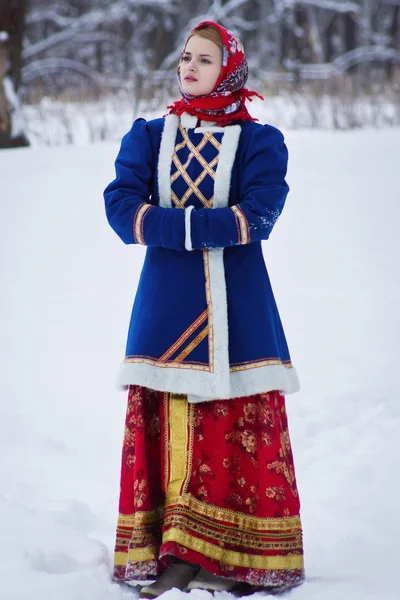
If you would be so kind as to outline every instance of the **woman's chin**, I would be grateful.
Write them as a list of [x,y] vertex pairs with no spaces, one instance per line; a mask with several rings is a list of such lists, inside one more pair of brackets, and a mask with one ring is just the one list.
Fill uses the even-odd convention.
[[184,83],[182,86],[183,89],[185,93],[195,96],[199,95],[199,93],[195,85],[188,83]]

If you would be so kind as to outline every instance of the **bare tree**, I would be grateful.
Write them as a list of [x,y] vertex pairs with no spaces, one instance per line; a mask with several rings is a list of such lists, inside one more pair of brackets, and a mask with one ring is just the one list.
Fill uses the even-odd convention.
[[25,12],[25,0],[0,0],[0,148],[30,145],[24,133],[24,127],[18,94],[21,78],[21,59]]

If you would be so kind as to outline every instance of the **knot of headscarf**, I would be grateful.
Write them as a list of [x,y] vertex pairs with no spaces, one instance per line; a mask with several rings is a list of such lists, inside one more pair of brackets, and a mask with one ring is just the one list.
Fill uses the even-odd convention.
[[252,97],[256,96],[263,100],[261,95],[244,87],[248,77],[248,66],[242,43],[231,31],[212,21],[203,21],[192,30],[191,35],[198,29],[206,25],[216,28],[220,33],[222,40],[222,66],[220,76],[212,93],[202,96],[194,96],[187,93],[183,90],[178,68],[178,81],[181,94],[181,99],[168,106],[169,114],[175,114],[179,116],[186,112],[197,117],[201,120],[214,122],[218,125],[223,126],[237,120],[244,121],[258,121],[250,116],[245,104],[246,100],[252,101]]

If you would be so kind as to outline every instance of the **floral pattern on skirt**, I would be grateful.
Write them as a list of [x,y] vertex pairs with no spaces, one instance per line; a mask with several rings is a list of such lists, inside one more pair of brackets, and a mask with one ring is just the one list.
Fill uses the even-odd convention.
[[275,391],[247,397],[190,404],[186,396],[159,392],[138,386],[130,386],[128,400],[122,458],[120,501],[115,555],[114,580],[142,580],[153,579],[168,567],[172,555],[200,565],[211,573],[241,582],[265,586],[293,586],[304,580],[302,536],[299,500],[288,428],[284,397]]

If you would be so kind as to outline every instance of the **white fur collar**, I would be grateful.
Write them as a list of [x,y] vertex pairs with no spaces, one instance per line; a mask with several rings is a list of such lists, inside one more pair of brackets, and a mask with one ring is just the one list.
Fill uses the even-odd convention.
[[223,132],[224,128],[220,127],[216,127],[216,122],[212,122],[201,120],[200,127],[197,127],[198,118],[195,116],[188,113],[183,113],[180,118],[181,125],[186,129],[193,129],[195,128],[202,132],[209,131],[216,131]]
[[181,123],[184,128],[187,129],[192,129],[196,128],[198,120],[199,119],[195,116],[187,113],[183,113],[180,118]]

